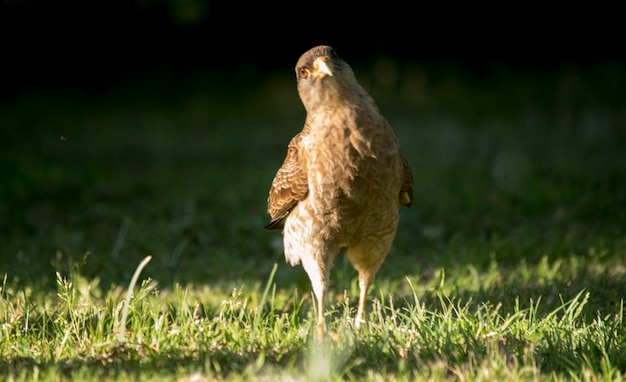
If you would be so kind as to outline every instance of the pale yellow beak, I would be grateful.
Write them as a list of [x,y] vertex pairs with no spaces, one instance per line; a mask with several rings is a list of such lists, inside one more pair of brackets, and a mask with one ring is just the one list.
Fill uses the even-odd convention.
[[314,74],[314,79],[322,78],[328,75],[329,76],[333,76],[332,72],[326,63],[326,58],[324,57],[319,57],[313,62]]

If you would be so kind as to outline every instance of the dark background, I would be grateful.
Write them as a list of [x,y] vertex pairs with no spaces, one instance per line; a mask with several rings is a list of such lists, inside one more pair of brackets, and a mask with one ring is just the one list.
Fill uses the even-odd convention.
[[617,10],[608,8],[596,10],[588,6],[553,8],[525,3],[483,7],[442,3],[392,3],[311,1],[275,4],[266,1],[250,3],[200,0],[113,0],[83,1],[5,0],[0,9],[3,91],[4,95],[12,95],[24,88],[54,88],[81,87],[96,91],[111,84],[156,71],[175,81],[177,76],[200,70],[213,70],[230,73],[253,68],[260,77],[274,70],[291,70],[300,54],[316,44],[331,44],[352,64],[367,63],[382,56],[402,61],[414,60],[424,64],[451,61],[478,73],[493,64],[542,70],[573,64],[586,65],[605,60],[621,60],[625,56]]

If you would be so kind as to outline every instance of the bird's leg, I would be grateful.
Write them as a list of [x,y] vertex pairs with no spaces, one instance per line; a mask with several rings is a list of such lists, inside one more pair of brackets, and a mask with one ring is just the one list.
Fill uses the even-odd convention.
[[367,277],[363,277],[366,273],[366,272],[360,272],[359,275],[359,285],[360,291],[358,307],[357,312],[355,319],[355,327],[359,328],[360,324],[364,322],[364,318],[366,302],[368,290],[371,284],[371,278],[368,273]]
[[356,329],[364,322],[365,311],[367,300],[368,290],[373,283],[377,272],[384,260],[386,252],[388,248],[379,247],[377,251],[372,251],[373,245],[367,244],[348,248],[347,255],[352,264],[358,273],[358,282],[360,291],[357,312],[354,323]]
[[317,310],[316,333],[317,340],[322,340],[324,336],[325,326],[325,314],[324,303],[327,286],[327,273],[328,273],[326,264],[322,261],[317,261],[315,257],[311,256],[302,258],[302,265],[308,275],[311,282],[312,288],[317,301]]
[[325,327],[325,311],[324,306],[325,292],[323,289],[320,293],[315,293],[317,300],[317,311],[318,317],[317,315],[316,332],[316,338],[318,341],[322,341],[324,337]]

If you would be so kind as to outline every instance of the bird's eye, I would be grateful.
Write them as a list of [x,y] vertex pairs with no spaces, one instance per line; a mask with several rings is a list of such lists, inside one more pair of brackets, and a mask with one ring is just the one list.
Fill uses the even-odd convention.
[[298,69],[298,73],[301,78],[307,78],[309,74],[309,70],[306,68],[303,67]]

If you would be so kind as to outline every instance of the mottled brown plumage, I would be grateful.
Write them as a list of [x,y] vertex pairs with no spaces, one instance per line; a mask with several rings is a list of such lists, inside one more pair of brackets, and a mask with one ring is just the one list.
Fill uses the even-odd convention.
[[329,273],[336,256],[342,248],[347,247],[347,257],[358,272],[360,294],[355,323],[357,327],[363,322],[367,293],[394,240],[398,224],[400,205],[410,206],[413,201],[414,186],[410,166],[400,152],[397,135],[379,112],[374,101],[357,81],[351,68],[329,46],[316,46],[302,55],[296,65],[297,89],[307,113],[303,130],[294,137],[289,144],[286,158],[275,176],[268,196],[268,213],[272,220],[265,228],[269,230],[282,229],[286,261],[293,265],[302,264],[311,281],[318,305],[317,336],[322,337],[324,329],[324,303]]

